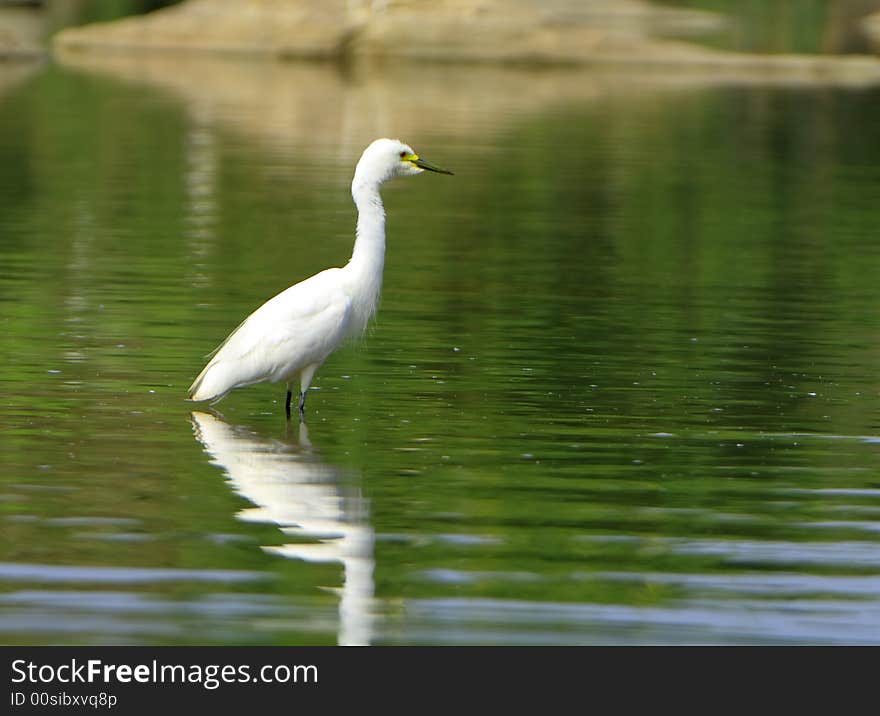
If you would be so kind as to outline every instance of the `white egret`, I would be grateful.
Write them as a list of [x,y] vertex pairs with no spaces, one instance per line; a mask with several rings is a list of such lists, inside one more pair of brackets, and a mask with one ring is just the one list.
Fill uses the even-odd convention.
[[358,214],[355,243],[351,258],[344,267],[327,269],[290,287],[267,301],[247,317],[213,353],[210,360],[188,390],[192,401],[219,401],[233,389],[265,381],[287,381],[285,409],[289,419],[293,380],[299,379],[299,412],[302,420],[307,391],[316,371],[345,338],[361,335],[376,310],[382,282],[385,247],[385,213],[379,189],[384,182],[394,177],[415,175],[427,170],[447,174],[453,174],[424,160],[407,145],[397,140],[384,138],[373,141],[363,153],[356,167],[351,189]]

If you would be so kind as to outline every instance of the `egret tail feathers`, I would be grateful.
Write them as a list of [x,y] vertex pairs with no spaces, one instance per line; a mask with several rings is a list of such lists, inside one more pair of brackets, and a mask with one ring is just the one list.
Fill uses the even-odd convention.
[[264,379],[261,375],[252,373],[243,373],[240,367],[233,362],[226,360],[219,360],[215,359],[208,363],[190,387],[188,392],[191,400],[196,402],[211,401],[212,405],[217,403],[235,388],[243,387],[260,382]]
[[210,362],[202,371],[193,382],[188,391],[189,399],[196,402],[208,401],[219,402],[234,386],[225,385],[225,382],[217,379],[219,371],[215,370],[219,367],[216,363]]

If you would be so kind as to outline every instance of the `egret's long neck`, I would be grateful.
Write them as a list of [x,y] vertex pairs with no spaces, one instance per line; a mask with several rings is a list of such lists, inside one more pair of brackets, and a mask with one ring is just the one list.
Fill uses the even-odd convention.
[[350,263],[361,264],[371,267],[377,267],[378,272],[381,276],[384,259],[385,241],[385,215],[384,208],[379,191],[379,182],[363,182],[356,176],[352,186],[352,195],[358,211],[358,217],[356,233],[356,239]]
[[350,285],[354,298],[355,314],[354,329],[357,333],[363,330],[376,309],[381,288],[384,265],[385,241],[385,213],[379,190],[380,182],[373,180],[365,180],[356,172],[352,187],[352,194],[358,213],[356,239],[352,255],[346,269],[350,276]]

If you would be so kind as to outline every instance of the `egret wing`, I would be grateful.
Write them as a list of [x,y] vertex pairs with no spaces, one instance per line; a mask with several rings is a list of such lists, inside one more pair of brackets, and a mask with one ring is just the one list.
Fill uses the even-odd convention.
[[322,362],[344,337],[351,315],[351,299],[340,287],[338,269],[329,269],[287,289],[266,302],[246,318],[215,351],[212,358],[190,389],[191,396],[198,400],[220,397],[233,388],[265,380],[275,381],[286,378],[310,363]]
[[224,355],[229,359],[241,359],[253,350],[285,341],[298,325],[344,302],[345,297],[341,295],[334,274],[340,269],[328,269],[288,288],[267,301],[247,317],[224,341],[214,352],[215,358]]

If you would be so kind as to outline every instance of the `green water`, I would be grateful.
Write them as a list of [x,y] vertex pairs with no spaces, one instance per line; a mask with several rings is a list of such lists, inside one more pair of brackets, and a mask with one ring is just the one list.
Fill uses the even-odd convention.
[[692,38],[700,43],[734,51],[777,54],[796,53],[819,54],[871,54],[870,44],[859,25],[868,14],[880,10],[880,5],[873,0],[656,0],[655,4],[677,9],[690,9],[714,13],[719,21],[717,27],[693,34]]
[[[880,253],[878,221],[880,90],[644,83],[628,76],[429,66],[358,73],[320,66],[142,60],[97,66],[0,67],[0,641],[19,644],[385,644],[876,643],[880,641]],[[279,290],[350,255],[354,216],[347,185],[362,147],[381,135],[398,136],[457,176],[426,175],[387,186],[388,248],[382,308],[363,342],[340,350],[321,368],[309,397],[306,431],[284,422],[282,386],[261,385],[234,392],[212,414],[183,400],[207,353],[251,310]]]

